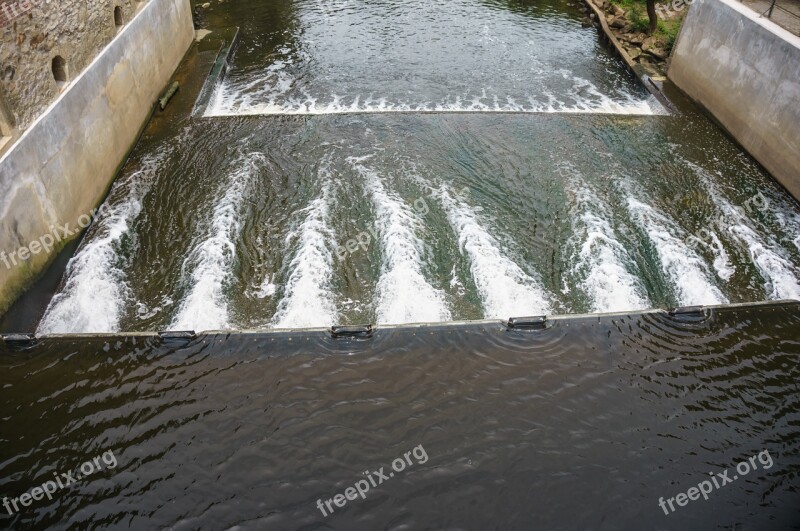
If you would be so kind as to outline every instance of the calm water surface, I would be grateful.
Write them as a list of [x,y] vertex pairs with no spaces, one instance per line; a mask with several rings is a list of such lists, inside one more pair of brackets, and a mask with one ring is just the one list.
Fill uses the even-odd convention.
[[[556,320],[545,331],[509,331],[501,322],[378,330],[370,340],[333,339],[328,332],[281,332],[200,336],[191,342],[159,340],[152,336],[81,339],[45,339],[31,348],[0,347],[0,442],[0,494],[14,497],[111,449],[119,464],[90,476],[0,522],[13,528],[331,529],[790,529],[800,523],[800,405],[798,401],[800,304],[753,308],[731,308],[678,319],[662,314]],[[657,499],[672,497],[766,449],[774,464],[751,472],[666,516]],[[422,444],[428,460],[412,458],[412,465],[325,518],[315,501],[334,497],[364,478],[364,470],[390,472],[392,461]]]

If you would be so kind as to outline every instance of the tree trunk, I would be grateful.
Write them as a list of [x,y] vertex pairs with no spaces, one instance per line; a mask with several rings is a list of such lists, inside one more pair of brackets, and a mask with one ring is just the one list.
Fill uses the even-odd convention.
[[655,32],[657,28],[657,24],[658,20],[655,5],[655,0],[646,0],[646,5],[649,22],[648,34],[651,35]]

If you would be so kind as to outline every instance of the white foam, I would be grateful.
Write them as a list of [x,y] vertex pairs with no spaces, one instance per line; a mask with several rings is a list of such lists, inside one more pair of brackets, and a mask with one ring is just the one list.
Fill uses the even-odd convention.
[[376,302],[377,321],[381,324],[398,324],[418,322],[438,322],[451,320],[451,316],[443,291],[435,288],[427,281],[423,273],[424,244],[417,235],[422,229],[422,221],[414,208],[406,204],[393,192],[387,191],[379,174],[359,163],[364,159],[348,158],[365,180],[365,187],[371,197],[376,216],[377,231],[380,235],[382,256],[382,271],[377,285]]
[[336,324],[338,315],[331,288],[331,282],[333,267],[333,254],[330,248],[335,236],[330,226],[331,192],[330,174],[324,166],[320,171],[322,194],[298,213],[304,219],[299,225],[290,231],[285,240],[287,248],[298,247],[297,253],[288,265],[289,276],[284,293],[272,322],[275,328],[296,328],[330,326]]
[[442,184],[437,195],[441,200],[449,221],[458,237],[461,251],[469,257],[471,273],[481,298],[485,317],[504,319],[516,316],[543,315],[552,312],[549,297],[540,283],[504,254],[498,242],[485,227],[485,223],[479,218],[475,208],[470,207],[464,200],[453,195],[447,186]]
[[182,271],[192,271],[184,281],[191,284],[189,292],[181,302],[170,329],[202,331],[232,329],[229,319],[227,298],[224,290],[234,280],[232,270],[236,257],[236,248],[235,239],[241,227],[240,207],[250,182],[258,171],[259,163],[264,163],[265,159],[262,153],[252,153],[238,159],[237,163],[239,167],[232,173],[221,193],[222,197],[214,206],[207,235],[192,250],[184,261]]
[[625,265],[634,263],[628,254],[623,244],[616,240],[611,224],[608,209],[588,187],[578,177],[571,180],[575,198],[575,207],[572,226],[573,238],[580,243],[572,270],[577,274],[583,273],[585,277],[581,282],[583,289],[591,299],[593,312],[610,312],[647,309],[650,305],[646,291],[639,278],[631,273]]
[[684,242],[684,231],[650,206],[630,196],[626,204],[633,219],[647,234],[657,251],[662,271],[669,280],[680,305],[704,305],[725,304],[730,301],[711,280],[707,263]]
[[70,261],[66,270],[66,281],[64,287],[51,301],[37,328],[37,334],[90,333],[114,333],[119,331],[121,318],[129,301],[130,293],[118,252],[121,241],[129,231],[131,223],[140,215],[143,200],[149,192],[162,157],[154,157],[144,160],[141,169],[114,187],[109,195],[110,201],[121,196],[122,200],[112,206],[104,205],[95,231]]
[[788,201],[781,201],[782,205],[775,205],[782,207],[782,210],[772,209],[771,210],[774,217],[778,222],[781,228],[791,241],[798,251],[800,251],[800,215],[788,211],[793,208]]
[[714,253],[714,258],[713,265],[719,277],[724,280],[729,280],[735,272],[735,268],[731,263],[729,256],[717,234],[715,232],[711,232],[711,236],[713,244],[711,247]]
[[[654,115],[667,114],[666,109],[652,96],[641,98],[630,96],[614,99],[601,93],[588,81],[576,78],[574,91],[561,99],[549,93],[545,101],[531,95],[525,95],[518,101],[510,95],[487,95],[486,89],[477,94],[458,96],[448,96],[437,102],[425,101],[392,101],[386,96],[376,97],[356,94],[343,97],[333,93],[324,100],[310,95],[302,89],[300,97],[287,96],[294,86],[294,81],[283,72],[270,72],[269,80],[259,79],[237,89],[230,89],[224,82],[218,89],[204,113],[203,117],[245,116],[252,115],[318,115],[390,113],[511,113],[528,114],[554,113],[575,114]],[[252,94],[253,87],[267,82],[268,88]]]
[[746,251],[765,282],[764,287],[769,299],[800,299],[800,283],[798,283],[797,270],[786,256],[786,252],[768,236],[759,234],[753,227],[741,209],[733,206],[719,191],[715,184],[705,175],[700,173],[713,201],[724,214],[722,223],[716,225],[724,225]]

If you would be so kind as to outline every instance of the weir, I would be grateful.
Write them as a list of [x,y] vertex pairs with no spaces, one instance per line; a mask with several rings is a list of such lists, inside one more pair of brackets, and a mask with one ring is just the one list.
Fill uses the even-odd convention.
[[[279,529],[775,528],[796,525],[800,362],[800,205],[709,116],[665,80],[655,82],[603,40],[581,6],[565,0],[285,0],[188,3],[176,0],[152,0],[134,10],[127,1],[76,13],[102,13],[118,35],[88,68],[63,48],[46,50],[61,99],[20,139],[25,150],[70,116],[68,144],[36,145],[46,170],[0,175],[11,191],[5,209],[23,221],[22,190],[50,198],[60,189],[70,208],[103,200],[85,232],[60,254],[41,281],[0,319],[0,523],[9,527]],[[180,87],[151,117],[129,153],[114,150],[107,160],[124,161],[112,183],[86,159],[66,161],[71,150],[100,137],[120,148],[165,86]],[[156,28],[166,53],[148,62],[155,45],[131,51],[123,48]],[[4,229],[27,246],[35,226],[8,222],[0,208],[0,253]],[[597,0],[603,31],[620,24],[620,5]],[[196,37],[175,70],[189,33],[192,13]],[[67,162],[85,169],[79,188]],[[134,106],[125,90],[144,94]],[[69,488],[49,485],[67,476]]]

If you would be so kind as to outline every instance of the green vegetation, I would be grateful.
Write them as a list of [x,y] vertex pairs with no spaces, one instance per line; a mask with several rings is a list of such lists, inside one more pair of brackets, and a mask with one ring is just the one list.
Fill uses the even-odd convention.
[[[613,4],[618,6],[625,10],[625,17],[631,24],[634,32],[648,33],[649,21],[647,13],[645,0],[609,0]],[[674,44],[687,9],[683,9],[676,17],[669,20],[663,20],[659,18],[656,30],[652,35],[658,46],[668,52],[670,52]]]
[[672,48],[679,32],[683,19],[683,15],[675,19],[666,21],[659,20],[658,25],[658,29],[656,33],[657,37],[663,37],[665,40],[665,50],[669,52]]

